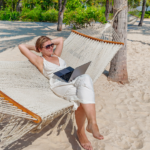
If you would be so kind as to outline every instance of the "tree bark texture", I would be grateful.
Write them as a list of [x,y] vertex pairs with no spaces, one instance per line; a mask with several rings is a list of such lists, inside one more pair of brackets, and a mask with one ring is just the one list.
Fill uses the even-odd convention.
[[[116,17],[115,21],[114,22],[113,27],[117,33],[121,40],[124,44],[124,45],[118,52],[112,60],[110,66],[108,81],[109,80],[116,82],[119,82],[123,84],[128,83],[127,63],[127,12],[128,12],[126,7],[125,9],[120,12],[119,13]],[[121,4],[124,2],[121,0],[114,0],[114,15],[121,6]],[[127,3],[126,4],[127,6]]]
[[18,11],[20,11],[19,4],[21,0],[18,0],[16,8],[16,11],[20,12]]
[[109,4],[109,13],[113,13],[113,7],[112,0],[111,0]]
[[142,26],[144,18],[145,13],[146,1],[147,0],[143,0],[142,11],[142,13],[140,21],[138,26]]
[[[67,0],[59,0],[59,7],[58,20],[57,30],[60,31],[62,31],[63,17],[64,12],[66,3],[67,3]],[[62,5],[62,3],[63,3],[63,4]]]
[[108,21],[109,15],[109,0],[106,0],[106,7],[105,16],[107,21]]

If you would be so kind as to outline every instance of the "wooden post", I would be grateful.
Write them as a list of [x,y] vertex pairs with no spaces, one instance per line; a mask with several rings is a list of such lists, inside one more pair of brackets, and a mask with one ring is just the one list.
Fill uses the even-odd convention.
[[[108,80],[114,81],[115,82],[119,82],[123,84],[128,83],[127,63],[127,11],[128,13],[127,9],[128,8],[124,9],[117,15],[113,25],[113,27],[117,33],[122,43],[123,41],[124,45],[115,56],[111,62],[109,73]],[[118,9],[122,6],[123,2],[122,0],[114,0],[114,16],[117,11],[117,9]],[[127,0],[125,5],[127,6]]]

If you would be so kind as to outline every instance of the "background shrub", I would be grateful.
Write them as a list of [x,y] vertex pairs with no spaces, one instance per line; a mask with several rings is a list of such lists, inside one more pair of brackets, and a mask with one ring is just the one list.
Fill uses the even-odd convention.
[[[137,11],[132,11],[128,13],[132,15],[140,18],[142,14],[142,10],[141,12]],[[150,18],[150,11],[145,11],[144,19],[145,18]]]
[[29,8],[25,7],[22,9],[21,16],[21,20],[26,21],[42,21],[42,14],[41,16],[42,12],[42,9],[40,5],[36,5],[31,11]]
[[87,7],[86,9],[81,7],[77,8],[76,9],[69,12],[66,11],[64,15],[64,19],[63,20],[65,24],[66,22],[66,25],[70,25],[72,24],[75,28],[79,28],[85,26],[85,24],[91,25],[90,24],[92,23],[90,22],[96,21],[104,23],[106,22],[105,13],[105,8],[103,7],[98,7],[90,6],[92,7]]
[[0,12],[0,20],[19,20],[20,16],[20,13],[16,11],[11,12],[9,8],[7,8],[3,10]]
[[58,20],[58,11],[54,9],[51,9],[47,11],[42,13],[42,21],[46,22],[45,21],[53,22],[57,22]]

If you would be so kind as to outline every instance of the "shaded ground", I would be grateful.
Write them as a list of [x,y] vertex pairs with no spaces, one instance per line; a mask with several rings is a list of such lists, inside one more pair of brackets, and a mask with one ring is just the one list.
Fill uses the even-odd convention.
[[[56,23],[35,22],[24,22],[16,21],[18,22],[8,21],[0,21],[0,53],[9,48],[15,47],[15,46],[20,44],[31,40],[35,37],[43,35],[50,36],[51,34],[54,36],[58,36],[56,37],[62,36],[66,39],[69,35],[71,31],[72,30],[64,30],[60,32],[59,33],[56,29]],[[138,21],[133,25],[128,25],[128,34],[135,34],[136,32],[136,35],[141,34],[149,36],[150,34],[150,29],[148,25],[150,24],[150,20],[146,19],[148,20],[144,20],[144,28],[137,26],[137,25],[139,21]],[[142,41],[137,37],[136,36],[134,40],[129,37],[128,40],[134,42]]]
[[56,23],[31,22],[20,22],[4,21],[0,21],[0,52],[2,52],[7,49],[13,47],[22,43],[25,42],[32,40],[35,37],[44,35],[49,36],[52,34],[54,36],[62,36],[65,38],[67,38],[69,35],[71,31],[70,30],[66,30],[61,32],[58,32],[56,29]]

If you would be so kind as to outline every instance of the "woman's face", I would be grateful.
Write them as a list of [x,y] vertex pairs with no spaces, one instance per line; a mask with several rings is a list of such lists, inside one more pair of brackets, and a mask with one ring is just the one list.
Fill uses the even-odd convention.
[[42,49],[39,49],[42,54],[47,56],[51,56],[52,53],[53,55],[53,46],[54,46],[50,40],[46,42],[43,44],[43,45]]

